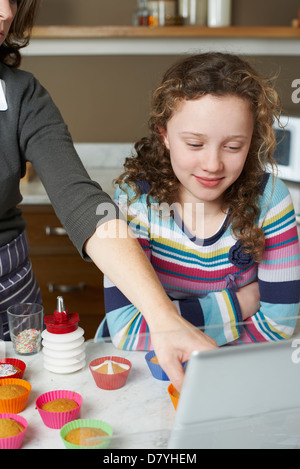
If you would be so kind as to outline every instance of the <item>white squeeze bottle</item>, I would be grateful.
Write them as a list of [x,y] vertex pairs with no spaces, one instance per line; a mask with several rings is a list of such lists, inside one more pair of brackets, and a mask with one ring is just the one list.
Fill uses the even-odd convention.
[[86,364],[84,330],[78,326],[79,316],[77,313],[69,314],[65,308],[63,299],[60,295],[57,299],[57,308],[54,312],[54,316],[45,316],[44,320],[46,328],[42,333],[43,357],[44,368],[54,373],[61,374],[67,374],[76,372],[83,368]]

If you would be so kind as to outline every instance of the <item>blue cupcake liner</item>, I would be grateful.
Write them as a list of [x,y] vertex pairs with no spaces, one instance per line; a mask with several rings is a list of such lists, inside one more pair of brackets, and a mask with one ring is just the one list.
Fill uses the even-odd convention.
[[150,351],[145,355],[145,359],[150,370],[154,378],[163,381],[170,381],[167,375],[161,367],[160,365],[153,363],[150,360],[156,355],[155,352],[156,351]]

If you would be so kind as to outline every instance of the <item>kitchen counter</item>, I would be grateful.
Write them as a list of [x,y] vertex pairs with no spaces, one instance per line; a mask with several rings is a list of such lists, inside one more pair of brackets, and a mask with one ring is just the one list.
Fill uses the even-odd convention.
[[[20,186],[21,193],[23,197],[22,204],[31,205],[49,205],[50,201],[48,196],[40,179],[36,176],[31,180],[27,182],[27,181],[22,180]],[[112,198],[115,191],[113,184],[113,180],[120,175],[122,171],[122,167],[103,167],[101,168],[87,168],[87,171],[92,179],[100,184],[104,192],[108,193]]]
[[[77,392],[84,398],[80,413],[79,418],[91,418],[105,421],[113,427],[114,435],[108,449],[160,449],[167,448],[167,444],[175,414],[175,411],[167,390],[169,382],[156,380],[152,377],[145,360],[145,352],[119,351],[110,343],[96,343],[90,341],[86,343],[86,366],[83,370],[67,375],[60,375],[49,372],[43,368],[43,352],[33,356],[21,357],[12,352],[12,343],[7,344],[6,357],[23,359],[27,366],[23,378],[31,383],[32,388],[26,408],[20,414],[28,421],[28,428],[24,438],[22,449],[63,449],[64,445],[59,434],[60,430],[52,429],[45,426],[35,406],[35,402],[38,396],[46,392],[54,390],[69,390]],[[130,360],[133,365],[125,386],[119,390],[107,391],[97,388],[88,366],[93,359],[109,355],[115,355],[124,357]]]
[[[75,143],[74,146],[81,160],[92,180],[98,182],[104,191],[113,197],[115,190],[113,184],[113,180],[123,172],[123,166],[125,158],[131,155],[133,151],[133,143]],[[50,205],[50,200],[38,176],[36,176],[27,181],[21,180],[20,188],[23,199],[22,204],[29,205]]]
[[[128,351],[117,350],[110,341],[103,343],[95,343],[91,341],[86,341],[86,364],[85,368],[75,373],[67,375],[54,374],[44,369],[42,352],[36,355],[24,357],[14,354],[11,342],[0,342],[0,346],[5,346],[0,349],[1,356],[9,358],[21,358],[26,363],[27,367],[23,378],[31,383],[32,388],[26,408],[20,414],[28,421],[28,428],[24,438],[22,449],[64,449],[64,445],[60,437],[60,430],[52,429],[45,426],[35,406],[36,398],[46,392],[56,390],[70,390],[78,393],[82,396],[83,400],[79,418],[87,418],[98,419],[108,423],[113,427],[114,435],[107,450],[120,449],[135,449],[162,450],[167,449],[169,439],[175,416],[175,411],[167,390],[170,383],[166,381],[160,381],[153,378],[145,361],[146,352]],[[97,388],[89,368],[89,363],[96,358],[115,355],[121,356],[131,361],[132,367],[125,386],[119,390],[107,391]],[[300,323],[299,320],[293,337],[299,340],[300,336]]]

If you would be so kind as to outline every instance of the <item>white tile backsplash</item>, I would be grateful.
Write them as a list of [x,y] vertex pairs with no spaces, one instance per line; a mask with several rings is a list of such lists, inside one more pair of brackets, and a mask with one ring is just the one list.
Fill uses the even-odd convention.
[[134,144],[132,143],[76,143],[75,147],[83,163],[86,168],[90,168],[109,167],[109,168],[122,167],[124,162],[125,158],[131,156],[134,150],[133,148]]

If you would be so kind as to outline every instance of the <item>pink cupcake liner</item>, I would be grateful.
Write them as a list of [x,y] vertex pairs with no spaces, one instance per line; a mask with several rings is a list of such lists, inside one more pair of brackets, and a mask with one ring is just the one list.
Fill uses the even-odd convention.
[[28,424],[26,420],[22,417],[18,415],[9,413],[3,413],[1,414],[0,415],[0,419],[3,418],[10,418],[18,422],[23,425],[24,429],[22,432],[17,435],[10,437],[4,438],[0,438],[0,449],[20,449],[22,445],[26,430],[27,430]]
[[[123,387],[125,384],[131,369],[132,365],[130,361],[122,357],[112,356],[104,356],[106,357],[99,358],[92,361],[89,366],[91,372],[97,386],[98,387],[105,390],[115,390]],[[124,364],[129,366],[128,370],[117,374],[103,374],[97,372],[92,368],[99,365],[110,359],[112,361],[120,364],[120,365]]]
[[[45,425],[50,428],[55,429],[61,429],[65,424],[69,422],[77,419],[79,415],[82,402],[82,396],[76,392],[64,390],[56,390],[43,394],[37,398],[36,403],[36,407]],[[49,412],[42,409],[42,405],[50,401],[56,400],[57,399],[70,399],[75,401],[78,405],[78,407],[72,410],[64,412]]]

